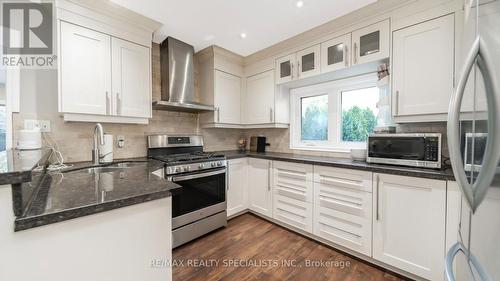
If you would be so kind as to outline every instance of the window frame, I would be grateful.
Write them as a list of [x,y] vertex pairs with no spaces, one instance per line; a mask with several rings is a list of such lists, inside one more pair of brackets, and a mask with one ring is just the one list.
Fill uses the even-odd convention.
[[[371,73],[363,75],[324,83],[292,89],[290,91],[290,149],[341,152],[347,153],[353,148],[366,148],[366,142],[342,142],[342,92],[350,91],[364,88],[377,87],[377,83],[378,79],[376,73]],[[328,141],[313,141],[309,140],[305,141],[301,139],[302,125],[302,113],[301,102],[302,98],[317,96],[328,95]]]

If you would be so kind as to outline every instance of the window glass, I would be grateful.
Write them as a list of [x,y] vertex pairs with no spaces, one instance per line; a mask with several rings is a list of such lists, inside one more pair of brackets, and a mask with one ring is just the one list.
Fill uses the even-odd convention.
[[376,105],[379,99],[379,89],[376,87],[367,88],[345,91],[341,92],[342,127],[341,140],[345,142],[363,142],[367,140],[368,134],[372,133],[376,124],[376,118],[378,111]]
[[5,69],[0,68],[0,151],[2,151],[6,150],[6,73]]
[[318,96],[305,97],[301,99],[301,139],[304,140],[326,141],[328,138],[328,95],[322,95]]

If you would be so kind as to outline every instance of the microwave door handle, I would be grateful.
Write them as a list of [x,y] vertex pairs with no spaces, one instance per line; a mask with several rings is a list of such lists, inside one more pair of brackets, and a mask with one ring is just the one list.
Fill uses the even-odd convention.
[[[457,88],[450,101],[448,120],[448,132],[450,159],[455,177],[469,205],[474,213],[483,200],[497,171],[497,167],[500,156],[500,146],[496,144],[500,141],[500,131],[496,123],[500,118],[497,106],[500,92],[498,91],[497,81],[493,79],[493,69],[491,56],[487,47],[479,35],[475,40],[470,51],[467,56],[463,71],[457,84]],[[476,182],[469,183],[462,160],[460,145],[460,109],[467,81],[472,69],[476,63],[482,73],[487,101],[488,117],[487,127],[488,131],[488,136],[485,149],[483,163]]]
[[201,173],[193,174],[189,175],[177,176],[173,176],[171,180],[175,182],[188,180],[199,178],[216,175],[225,173],[226,171],[226,169],[220,169],[222,170],[218,170]]
[[468,257],[468,264],[470,272],[477,272],[480,278],[479,281],[490,281],[492,280],[476,258],[466,248],[461,242],[456,242],[450,249],[447,253],[445,260],[445,273],[447,281],[457,281],[453,272],[453,262],[457,254],[460,252],[464,253],[465,256]]

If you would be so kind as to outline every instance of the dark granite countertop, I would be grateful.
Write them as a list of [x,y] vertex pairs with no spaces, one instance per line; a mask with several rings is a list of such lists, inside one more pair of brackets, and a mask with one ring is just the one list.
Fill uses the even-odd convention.
[[143,158],[136,158],[114,163],[127,162],[131,166],[127,168],[119,168],[108,165],[102,166],[103,170],[99,172],[91,171],[82,168],[90,166],[90,163],[77,163],[72,167],[65,170],[54,172],[47,172],[41,181],[35,194],[28,203],[21,216],[17,217],[15,221],[15,231],[23,230],[97,213],[171,196],[171,190],[181,186],[157,176],[151,173],[162,168],[164,164],[154,160]]
[[32,170],[40,163],[45,163],[50,155],[50,151],[42,149],[34,150],[22,150],[11,149],[0,152],[0,185],[17,184],[32,181]]
[[311,156],[287,153],[265,152],[265,153],[230,151],[215,151],[218,153],[225,155],[227,159],[235,159],[244,157],[248,157],[291,162],[335,167],[362,170],[380,173],[385,173],[406,176],[418,177],[441,180],[455,180],[451,169],[438,170],[432,169],[415,168],[409,167],[375,164],[359,161],[354,161],[348,158],[341,158],[318,156]]

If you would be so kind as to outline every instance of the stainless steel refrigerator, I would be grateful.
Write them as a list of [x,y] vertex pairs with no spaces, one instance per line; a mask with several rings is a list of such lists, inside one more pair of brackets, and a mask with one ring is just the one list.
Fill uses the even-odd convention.
[[448,281],[463,280],[500,280],[500,171],[499,167],[500,151],[500,0],[464,0],[464,22],[459,54],[461,59],[457,65],[460,69],[455,91],[451,98],[448,116],[448,143],[452,167],[460,193],[456,204],[448,204],[448,223],[454,220],[453,214],[457,214],[456,229],[448,229],[447,237],[455,237],[456,241],[448,244],[446,260],[446,277]]

